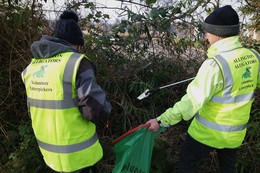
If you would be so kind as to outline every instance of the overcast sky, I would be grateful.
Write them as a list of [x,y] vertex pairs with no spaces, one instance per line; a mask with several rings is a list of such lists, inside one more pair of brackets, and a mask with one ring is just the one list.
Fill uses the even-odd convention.
[[[112,0],[89,0],[89,2],[93,2],[97,4],[97,7],[107,7],[111,9],[99,8],[99,10],[106,14],[109,14],[110,16],[110,18],[116,18],[118,15],[119,10],[114,9],[112,8],[117,8],[121,6],[121,2],[120,1]],[[57,11],[63,11],[65,7],[65,0],[55,0],[56,4],[53,4],[50,0],[46,2],[48,3],[44,3],[44,9],[48,10],[52,10],[54,9]],[[57,18],[57,16],[53,15],[57,13],[54,13],[48,12],[47,17],[50,18]],[[136,5],[127,6],[133,10],[137,10]],[[86,15],[88,12],[84,10],[81,15]],[[123,5],[126,6],[127,4],[127,3]],[[86,14],[84,14],[85,12]]]
[[[98,9],[101,11],[106,14],[109,14],[111,19],[110,22],[113,23],[118,16],[118,15],[120,11],[115,9],[112,9],[114,7],[120,7],[121,5],[121,1],[113,0],[89,0],[89,2],[93,2],[97,4],[97,7],[107,7],[111,9],[100,8]],[[65,7],[65,0],[55,0],[56,4],[53,4],[51,0],[48,0],[46,4],[44,4],[44,9],[52,10],[54,9],[57,11],[63,11]],[[239,4],[235,3],[236,0],[222,0],[221,4],[224,5],[228,5],[226,4],[232,5],[236,11]],[[52,19],[57,19],[58,17],[61,14],[54,13],[50,13],[50,11],[47,15],[47,18]],[[136,11],[138,10],[138,6],[133,4],[132,5],[128,5],[128,8],[132,9],[130,10]],[[81,10],[81,14],[82,16],[86,16],[88,13],[89,12],[85,10]],[[126,3],[123,5],[125,6],[128,4]],[[54,16],[57,15],[58,15],[58,16]]]

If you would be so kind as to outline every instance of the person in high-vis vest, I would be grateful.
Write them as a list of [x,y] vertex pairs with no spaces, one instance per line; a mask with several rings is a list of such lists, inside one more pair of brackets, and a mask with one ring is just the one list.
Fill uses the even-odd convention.
[[73,10],[65,10],[61,15],[55,26],[54,33],[54,37],[44,35],[39,41],[34,41],[31,47],[33,57],[30,63],[22,73],[22,79],[25,85],[27,97],[27,104],[32,122],[32,126],[41,152],[45,163],[53,170],[57,172],[67,172],[82,173],[90,172],[91,167],[101,160],[103,155],[103,151],[97,135],[97,129],[106,123],[111,109],[111,105],[107,99],[104,91],[98,84],[95,78],[95,69],[94,64],[90,61],[86,55],[79,53],[80,49],[84,44],[83,34],[78,24],[78,15]]
[[208,58],[202,64],[194,80],[188,85],[186,94],[171,108],[169,108],[157,118],[146,121],[152,125],[147,129],[153,131],[158,131],[160,125],[175,125],[183,119],[188,120],[193,119],[188,129],[188,133],[180,152],[180,158],[178,168],[178,173],[192,173],[196,172],[196,163],[213,150],[217,152],[219,163],[219,172],[224,173],[237,173],[236,165],[237,153],[238,148],[242,143],[245,137],[251,109],[254,93],[260,86],[260,65],[259,67],[260,56],[255,50],[244,48],[239,41],[239,18],[236,12],[231,6],[227,5],[213,11],[205,20],[202,25],[205,32],[205,38],[209,43],[209,47],[207,53]]

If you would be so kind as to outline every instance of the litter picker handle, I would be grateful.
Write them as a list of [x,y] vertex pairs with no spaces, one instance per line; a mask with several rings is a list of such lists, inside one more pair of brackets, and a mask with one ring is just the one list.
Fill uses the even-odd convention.
[[156,89],[155,90],[155,91],[161,89],[169,87],[182,83],[189,81],[194,79],[196,77],[192,77],[192,78],[187,79],[177,82],[167,85],[160,87]]
[[152,93],[161,89],[176,85],[182,83],[183,83],[187,81],[193,80],[195,77],[194,77],[180,81],[170,84],[163,86],[150,90],[147,89],[147,90],[142,93],[142,94],[137,97],[138,100],[141,100],[147,97]]

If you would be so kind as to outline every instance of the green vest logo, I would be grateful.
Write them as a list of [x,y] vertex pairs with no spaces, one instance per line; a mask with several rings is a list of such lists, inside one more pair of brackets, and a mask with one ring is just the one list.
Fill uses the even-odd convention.
[[44,69],[49,65],[43,65],[45,66],[41,66],[40,70],[36,71],[33,75],[33,77],[38,77],[36,78],[44,77],[45,70],[44,72]]
[[246,70],[246,71],[242,76],[242,78],[247,78],[251,77],[251,72],[250,71],[251,67],[247,67]]

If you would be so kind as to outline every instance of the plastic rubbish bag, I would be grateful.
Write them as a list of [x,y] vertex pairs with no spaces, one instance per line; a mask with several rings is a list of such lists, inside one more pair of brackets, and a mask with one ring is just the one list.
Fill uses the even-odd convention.
[[149,173],[150,167],[155,136],[162,132],[164,130],[162,126],[158,132],[147,131],[147,127],[151,126],[149,125],[151,124],[145,124],[140,126],[139,126],[127,132],[115,140],[113,142],[113,153],[114,151],[116,157],[115,166],[113,169],[112,173]]

